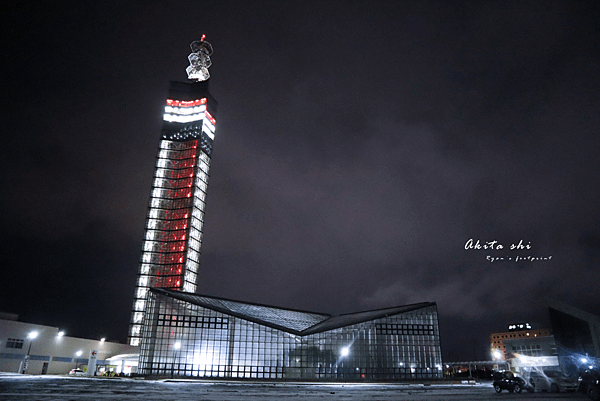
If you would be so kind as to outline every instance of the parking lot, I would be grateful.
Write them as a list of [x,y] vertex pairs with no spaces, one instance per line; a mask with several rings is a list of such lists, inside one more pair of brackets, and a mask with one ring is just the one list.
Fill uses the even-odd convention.
[[430,385],[416,384],[339,384],[240,382],[169,380],[147,380],[123,378],[96,378],[57,376],[41,376],[10,374],[0,374],[0,400],[143,400],[147,401],[160,400],[212,400],[216,401],[229,400],[277,400],[284,397],[298,401],[321,400],[421,400],[447,400],[466,401],[505,400],[516,401],[537,399],[566,400],[587,400],[584,395],[577,393],[560,393],[556,394],[543,392],[514,394],[506,392],[496,394],[490,383],[466,384],[434,384]]

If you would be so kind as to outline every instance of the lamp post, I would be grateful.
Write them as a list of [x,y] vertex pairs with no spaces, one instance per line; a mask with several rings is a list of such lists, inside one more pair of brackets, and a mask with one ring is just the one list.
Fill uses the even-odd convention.
[[[336,361],[336,374],[339,378],[340,370],[340,363],[341,365],[341,369],[344,374],[347,368],[342,360],[346,358],[350,353],[350,345],[349,345],[342,348],[341,348],[340,352],[339,357]],[[347,361],[346,365],[348,365],[350,361]]]
[[78,365],[78,358],[82,355],[83,351],[79,350],[74,354],[76,355],[75,362],[75,369],[77,369]]
[[28,363],[30,358],[30,354],[33,342],[34,339],[38,336],[38,332],[37,331],[33,331],[29,333],[27,337],[31,340],[30,341],[27,353],[25,356],[23,364],[21,373],[26,375],[28,368]]
[[171,379],[173,379],[174,375],[174,368],[175,362],[177,359],[178,352],[176,352],[180,349],[181,345],[181,343],[182,342],[178,341],[173,344],[174,355],[173,358],[171,375]]

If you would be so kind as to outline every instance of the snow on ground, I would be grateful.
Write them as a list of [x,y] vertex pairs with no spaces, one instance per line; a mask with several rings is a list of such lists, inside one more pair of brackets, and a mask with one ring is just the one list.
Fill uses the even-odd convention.
[[546,393],[496,394],[490,384],[464,385],[383,384],[331,384],[252,382],[235,382],[188,380],[149,380],[122,378],[96,378],[57,376],[39,376],[12,374],[0,374],[0,400],[52,400],[79,401],[104,400],[185,401],[190,400],[215,401],[278,400],[284,397],[296,401],[310,401],[314,400],[341,401],[411,400],[420,401],[430,400],[477,401],[508,399],[512,401],[535,399],[570,400],[585,400],[584,395],[577,393],[567,393],[553,394]]

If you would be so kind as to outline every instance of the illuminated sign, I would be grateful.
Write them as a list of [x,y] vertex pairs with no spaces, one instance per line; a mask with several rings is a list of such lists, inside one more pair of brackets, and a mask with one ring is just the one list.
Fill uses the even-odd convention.
[[528,323],[523,323],[519,324],[512,324],[508,326],[508,330],[511,331],[512,331],[531,330],[532,328],[530,324]]

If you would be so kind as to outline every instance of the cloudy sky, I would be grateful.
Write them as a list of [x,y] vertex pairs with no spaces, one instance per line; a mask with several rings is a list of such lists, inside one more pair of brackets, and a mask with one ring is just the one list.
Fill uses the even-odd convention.
[[[219,107],[207,202],[198,293],[334,314],[426,301],[438,302],[444,360],[485,359],[489,332],[504,330],[509,323],[529,321],[539,326],[549,325],[545,296],[600,315],[600,136],[599,9],[595,2],[225,1],[122,2],[20,3],[7,11],[2,29],[3,71],[1,181],[2,257],[0,311],[20,314],[20,320],[65,328],[69,335],[125,341],[164,106],[169,80],[184,80],[190,43],[205,33],[214,48],[210,87]],[[464,249],[468,239],[481,244],[496,240],[504,249]],[[531,249],[510,250],[521,241]]]

